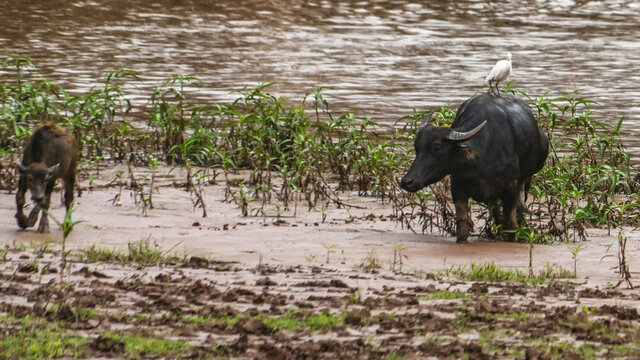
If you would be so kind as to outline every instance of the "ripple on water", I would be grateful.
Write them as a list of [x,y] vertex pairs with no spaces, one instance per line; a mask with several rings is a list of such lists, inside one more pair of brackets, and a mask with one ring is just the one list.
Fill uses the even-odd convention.
[[73,92],[85,91],[99,84],[105,72],[123,66],[140,71],[144,80],[127,88],[139,106],[143,106],[153,88],[168,77],[182,73],[194,74],[204,81],[198,95],[203,101],[222,102],[235,97],[232,91],[265,80],[278,82],[277,93],[297,101],[316,84],[328,86],[334,111],[357,110],[360,116],[372,116],[381,123],[390,124],[415,109],[422,111],[450,100],[454,107],[475,92],[486,89],[483,78],[494,63],[508,51],[513,54],[514,86],[534,96],[549,90],[551,97],[563,95],[577,86],[583,95],[599,102],[594,106],[595,118],[613,123],[623,115],[627,119],[623,131],[632,148],[636,149],[635,135],[640,129],[640,76],[636,59],[640,59],[640,28],[637,24],[638,3],[631,1],[580,1],[566,0],[495,3],[471,0],[452,2],[360,1],[228,1],[189,0],[184,2],[145,0],[45,1],[26,0],[8,2],[1,13],[0,44],[6,51],[32,57],[45,77]]

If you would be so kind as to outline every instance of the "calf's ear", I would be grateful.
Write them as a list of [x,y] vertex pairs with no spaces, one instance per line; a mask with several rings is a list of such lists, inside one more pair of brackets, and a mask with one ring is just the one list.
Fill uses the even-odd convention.
[[20,174],[24,174],[28,169],[28,167],[21,164],[16,164],[16,168],[17,168]]
[[48,174],[52,176],[56,175],[57,173],[58,168],[60,164],[59,163],[57,164],[52,166],[48,168]]

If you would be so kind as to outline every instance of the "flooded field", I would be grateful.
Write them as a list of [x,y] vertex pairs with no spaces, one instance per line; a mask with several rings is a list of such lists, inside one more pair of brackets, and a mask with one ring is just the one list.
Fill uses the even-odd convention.
[[[623,116],[622,138],[633,159],[639,159],[640,99],[638,3],[629,1],[445,2],[365,1],[287,1],[141,0],[50,1],[26,0],[2,4],[1,51],[33,58],[39,74],[73,94],[87,94],[90,89],[111,89],[98,96],[59,99],[55,105],[71,114],[64,124],[83,136],[83,160],[79,170],[73,229],[63,244],[63,231],[52,221],[48,235],[18,228],[15,217],[16,161],[28,132],[18,125],[36,125],[48,110],[50,93],[21,88],[15,69],[0,68],[4,145],[0,168],[0,358],[252,358],[485,359],[567,359],[636,358],[640,357],[637,275],[640,267],[638,171],[628,166],[615,129],[593,134],[598,121],[614,124]],[[548,91],[551,98],[576,91],[596,103],[580,124],[543,124],[554,137],[550,159],[531,189],[527,227],[516,231],[532,237],[531,244],[499,241],[488,224],[488,208],[473,204],[474,233],[469,244],[455,244],[455,225],[447,182],[412,197],[396,185],[413,157],[407,133],[377,138],[358,122],[365,116],[390,127],[400,118],[450,102],[454,110],[463,100],[487,89],[483,76],[508,52],[513,53],[513,86],[535,97]],[[276,82],[267,91],[296,103],[319,85],[334,114],[352,111],[356,116],[336,119],[324,113],[308,121],[304,111],[282,105],[259,91],[243,98],[234,92],[263,81]],[[181,89],[165,88],[161,99],[147,107],[153,88],[179,73],[195,75],[203,81],[197,88],[187,87],[184,94],[205,104],[239,102],[185,120]],[[125,82],[124,95],[149,128],[141,131],[129,127],[130,115],[111,106],[123,103],[119,93],[105,84],[104,74],[120,66],[140,71],[140,79]],[[52,193],[51,219],[65,218],[59,190]],[[575,110],[559,117],[580,116],[587,103],[577,100]],[[230,120],[227,127],[216,128],[221,118]],[[441,108],[440,117],[453,112]]]

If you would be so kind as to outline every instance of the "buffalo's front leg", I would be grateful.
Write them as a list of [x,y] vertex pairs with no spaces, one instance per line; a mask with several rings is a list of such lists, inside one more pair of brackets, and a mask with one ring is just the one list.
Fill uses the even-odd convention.
[[473,229],[473,223],[470,217],[469,211],[468,200],[464,201],[460,200],[455,201],[456,219],[456,233],[457,243],[463,243],[467,242],[467,239]]
[[467,239],[473,229],[473,223],[470,217],[470,209],[468,203],[468,196],[460,195],[456,196],[454,195],[455,212],[456,226],[456,233],[457,243],[463,243],[467,242]]

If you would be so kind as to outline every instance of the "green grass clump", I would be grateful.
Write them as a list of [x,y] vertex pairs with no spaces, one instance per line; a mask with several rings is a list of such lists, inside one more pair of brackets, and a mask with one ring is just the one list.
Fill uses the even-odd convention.
[[467,300],[471,298],[470,295],[463,292],[457,290],[453,291],[438,290],[433,293],[429,295],[424,297],[425,300],[449,300],[456,299]]
[[634,358],[640,357],[640,341],[633,339],[629,344],[619,345],[614,345],[613,350],[614,355],[627,358]]
[[456,267],[452,266],[449,268],[440,272],[441,276],[454,278],[467,281],[511,282],[516,282],[525,283],[531,285],[541,285],[550,283],[552,279],[541,276],[530,276],[524,272],[518,269],[507,270],[496,264],[493,261],[489,263],[478,263],[474,262],[468,267],[463,265]]
[[166,260],[166,254],[158,249],[157,247],[151,245],[148,239],[132,243],[128,243],[128,261],[135,263],[138,267],[146,267],[160,264]]
[[129,355],[135,357],[140,357],[149,356],[158,357],[165,356],[178,357],[191,347],[188,343],[182,340],[171,340],[159,338],[120,334],[115,332],[105,332],[100,335],[101,337],[113,340],[124,345],[125,352]]
[[550,355],[552,359],[562,359],[570,353],[577,354],[579,359],[592,360],[600,359],[602,358],[595,346],[589,343],[576,344],[576,343],[565,341],[559,341],[555,339],[546,339],[539,342],[535,347]]
[[227,329],[233,328],[236,324],[242,317],[242,315],[238,313],[239,314],[218,317],[207,315],[208,316],[196,315],[183,315],[183,321],[194,325],[209,324],[215,325],[216,324],[225,324]]
[[335,327],[344,325],[347,315],[346,311],[335,314],[327,314],[324,310],[316,314],[311,314],[307,312],[295,310],[289,310],[281,315],[275,315],[261,314],[258,317],[264,324],[272,328],[277,329],[293,331],[297,330],[308,329],[312,331],[328,331]]
[[154,266],[168,262],[175,262],[185,260],[172,255],[168,255],[166,251],[162,251],[152,244],[148,239],[128,243],[128,250],[126,253],[122,250],[115,249],[108,249],[100,248],[94,244],[87,249],[78,252],[74,255],[83,261],[96,262],[117,262],[121,264],[134,264],[140,268]]
[[382,357],[383,360],[403,360],[407,359],[407,355],[394,352],[390,352],[392,353],[386,354],[383,356]]
[[123,251],[115,249],[111,249],[99,248],[96,244],[92,244],[88,249],[82,251],[75,254],[78,257],[83,261],[96,262],[118,262],[122,264],[127,263],[127,256]]
[[22,329],[15,332],[5,333],[0,341],[0,359],[46,359],[64,357],[70,357],[75,358],[80,357],[87,342],[86,338],[64,334],[63,332],[41,331],[30,331]]

